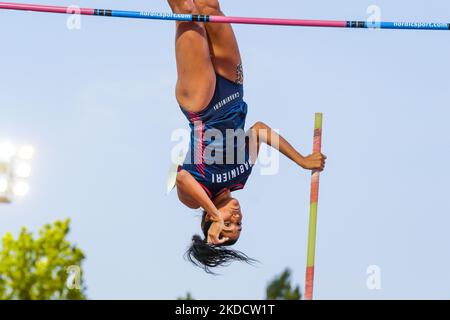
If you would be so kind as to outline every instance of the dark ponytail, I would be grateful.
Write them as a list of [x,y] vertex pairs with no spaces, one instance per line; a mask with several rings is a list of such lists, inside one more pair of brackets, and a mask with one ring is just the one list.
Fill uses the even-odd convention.
[[211,268],[230,265],[234,261],[239,261],[251,264],[257,261],[238,251],[224,248],[224,246],[230,246],[235,244],[237,240],[232,241],[228,241],[221,245],[214,245],[207,243],[206,239],[209,229],[212,224],[211,222],[205,222],[206,213],[204,213],[202,220],[202,227],[205,238],[204,240],[198,235],[194,235],[192,238],[192,242],[185,255],[188,261],[201,268],[206,272],[210,274],[214,274]]

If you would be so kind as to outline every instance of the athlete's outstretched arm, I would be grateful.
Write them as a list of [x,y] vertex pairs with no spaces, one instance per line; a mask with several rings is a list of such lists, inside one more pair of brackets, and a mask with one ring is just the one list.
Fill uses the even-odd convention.
[[194,209],[203,208],[210,216],[212,221],[214,221],[208,232],[208,243],[217,244],[221,244],[229,240],[227,237],[219,239],[220,232],[225,229],[223,217],[221,212],[217,208],[200,185],[190,173],[185,170],[181,170],[177,175],[176,182],[178,196],[181,202],[190,208]]
[[263,122],[256,122],[251,128],[250,141],[251,145],[256,145],[256,157],[259,151],[259,147],[261,143],[265,143],[279,151],[288,158],[303,168],[310,170],[318,170],[322,171],[324,169],[325,165],[326,156],[320,153],[314,153],[306,157],[302,155],[287,141],[283,137],[273,130]]

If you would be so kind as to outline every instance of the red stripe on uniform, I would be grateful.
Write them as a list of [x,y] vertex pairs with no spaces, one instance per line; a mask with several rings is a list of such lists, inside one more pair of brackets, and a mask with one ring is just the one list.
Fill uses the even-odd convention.
[[212,194],[210,190],[205,186],[199,182],[197,181],[201,187],[205,190],[209,197],[210,198],[212,198]]
[[241,189],[245,187],[245,185],[243,184],[235,184],[237,185],[233,185],[233,186],[229,188],[241,188]]

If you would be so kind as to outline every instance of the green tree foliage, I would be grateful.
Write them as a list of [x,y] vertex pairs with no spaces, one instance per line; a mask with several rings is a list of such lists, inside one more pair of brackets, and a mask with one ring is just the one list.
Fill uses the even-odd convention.
[[296,286],[293,290],[291,283],[291,271],[287,268],[281,275],[276,277],[275,279],[271,281],[267,287],[266,292],[266,300],[301,300],[301,294],[299,286]]
[[3,236],[0,251],[0,300],[9,299],[25,300],[36,299],[40,300],[57,299],[85,299],[85,293],[86,289],[83,284],[81,273],[76,271],[81,271],[81,264],[85,257],[84,253],[78,248],[70,243],[66,238],[69,231],[70,219],[45,225],[39,232],[39,236],[34,238],[32,233],[23,228],[16,240],[9,232]]
[[186,296],[182,297],[180,297],[176,300],[195,300],[191,294],[190,292],[187,292]]

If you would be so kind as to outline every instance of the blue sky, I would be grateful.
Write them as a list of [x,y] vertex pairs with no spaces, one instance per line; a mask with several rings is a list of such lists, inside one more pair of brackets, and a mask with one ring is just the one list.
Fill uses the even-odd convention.
[[[0,36],[2,40],[0,66],[0,139],[33,144],[37,149],[29,196],[12,205],[0,207],[0,234],[10,231],[17,233],[23,225],[35,231],[45,223],[69,217],[73,220],[70,238],[87,253],[84,273],[90,299],[173,299],[189,290],[197,299],[263,299],[268,281],[288,266],[293,270],[294,283],[304,285],[309,204],[309,174],[282,158],[277,175],[262,176],[257,169],[244,190],[235,194],[243,204],[245,229],[236,247],[262,262],[256,267],[238,264],[220,271],[222,276],[210,277],[181,259],[193,233],[199,232],[199,213],[183,207],[174,194],[164,195],[172,146],[171,135],[174,130],[187,127],[186,120],[178,109],[175,96],[174,23],[83,17],[81,30],[67,30],[67,16],[18,12],[0,12]],[[327,168],[321,179],[316,264],[316,299],[389,299],[450,298],[449,216],[450,138],[449,118],[450,74],[448,32],[345,30],[256,26],[236,26],[246,75],[245,94],[249,106],[248,125],[260,120],[276,128],[305,155],[311,151],[314,112],[324,112],[323,152],[328,156]],[[383,20],[449,22],[450,2],[443,0],[347,1],[247,0],[243,1],[222,1],[222,8],[229,15],[242,16],[358,20],[367,19],[366,8],[372,4],[380,6]],[[165,1],[78,1],[79,6],[136,10],[169,11]],[[366,269],[372,264],[381,268],[381,290],[368,290]],[[58,1],[46,0],[46,4],[62,4]]]

